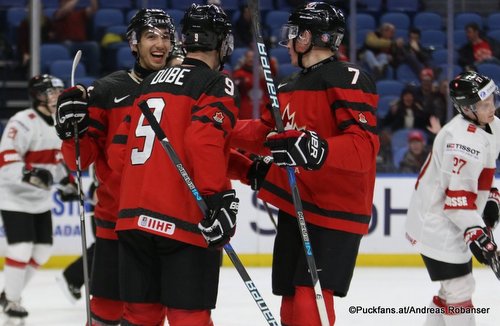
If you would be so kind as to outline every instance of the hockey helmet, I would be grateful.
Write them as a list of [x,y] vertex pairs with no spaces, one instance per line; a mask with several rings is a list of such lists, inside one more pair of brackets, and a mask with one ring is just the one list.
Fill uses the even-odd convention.
[[223,58],[227,59],[232,53],[234,46],[234,42],[232,32],[232,26],[228,17],[221,7],[214,5],[200,5],[192,4],[190,8],[186,11],[181,23],[182,27],[183,45],[187,52],[198,51],[203,51],[220,50]]
[[126,34],[127,38],[132,44],[136,44],[139,42],[141,33],[147,28],[165,28],[170,38],[172,45],[172,49],[175,44],[176,39],[175,34],[175,28],[173,20],[164,10],[160,9],[140,9],[132,18],[128,26]]
[[[28,91],[31,99],[32,99],[34,107],[36,107],[41,103],[46,103],[47,99],[47,95],[54,90],[61,90],[64,88],[64,84],[62,80],[58,78],[48,74],[44,74],[42,75],[37,75],[33,77],[29,80],[28,87]],[[45,96],[44,100],[41,96]]]
[[323,2],[312,2],[301,6],[291,13],[287,23],[281,28],[281,40],[279,45],[286,46],[289,40],[297,38],[303,31],[307,30],[311,32],[312,36],[312,45],[316,46],[329,48],[335,52],[341,44],[345,31],[346,22],[345,17],[342,11],[327,3]]
[[475,104],[487,98],[491,95],[494,94],[495,107],[498,108],[500,103],[499,99],[500,99],[498,87],[492,79],[473,71],[467,71],[456,76],[449,84],[449,91],[450,97],[456,109],[463,114],[463,110],[466,109],[476,112]]

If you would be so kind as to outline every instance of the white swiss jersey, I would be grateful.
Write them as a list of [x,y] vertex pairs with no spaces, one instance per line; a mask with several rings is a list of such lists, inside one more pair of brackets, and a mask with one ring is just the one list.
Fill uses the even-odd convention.
[[68,175],[62,163],[61,141],[58,137],[54,128],[34,110],[30,108],[19,112],[10,118],[4,130],[0,145],[0,210],[18,211],[30,213],[42,213],[52,208],[51,191],[41,189],[22,181],[22,170],[24,165],[28,163],[35,167],[47,169],[52,173],[55,183]]
[[485,226],[482,218],[482,214],[490,189],[493,184],[497,160],[500,150],[500,120],[496,117],[486,130],[482,129],[458,115],[443,127],[434,140],[432,152],[428,157],[422,168],[413,193],[408,211],[406,227],[407,238],[421,254],[437,260],[455,264],[468,262],[472,255],[463,238],[464,232],[467,228],[474,226]]

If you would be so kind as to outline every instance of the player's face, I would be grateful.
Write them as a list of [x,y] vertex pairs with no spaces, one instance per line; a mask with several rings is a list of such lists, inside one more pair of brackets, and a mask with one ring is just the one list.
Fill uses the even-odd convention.
[[46,97],[47,107],[50,112],[50,114],[54,114],[56,112],[57,102],[59,95],[62,93],[63,89],[58,87],[59,88],[51,88],[47,90],[43,96]]
[[142,67],[149,70],[159,70],[165,67],[172,45],[170,38],[170,35],[165,28],[158,28],[150,28],[142,32],[140,40],[137,44],[137,51],[139,58],[139,62]]
[[489,97],[475,104],[476,114],[478,118],[478,121],[480,125],[485,125],[489,123],[493,122],[495,115],[495,109],[496,111],[494,100],[496,95],[492,94]]

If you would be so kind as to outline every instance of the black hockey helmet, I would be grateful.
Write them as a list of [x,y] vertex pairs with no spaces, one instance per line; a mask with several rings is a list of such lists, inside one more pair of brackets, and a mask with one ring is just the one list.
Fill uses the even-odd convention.
[[336,51],[341,43],[345,32],[346,22],[345,16],[341,10],[325,2],[312,2],[301,6],[294,10],[289,17],[288,22],[281,28],[281,38],[280,45],[287,46],[288,40],[297,38],[304,30],[309,30],[312,35],[312,45],[320,47],[326,47]]
[[176,40],[175,35],[175,28],[173,20],[164,10],[160,9],[153,9],[143,8],[138,11],[132,18],[128,26],[126,34],[127,38],[132,44],[136,44],[139,42],[141,33],[144,29],[149,28],[165,28],[170,37],[173,49]]
[[226,59],[232,53],[234,46],[234,42],[232,32],[232,26],[230,20],[222,8],[216,5],[199,5],[193,4],[187,10],[181,22],[182,27],[183,45],[187,52],[198,51],[203,51],[220,50],[222,57]]
[[475,104],[487,98],[494,93],[495,99],[495,107],[498,108],[499,91],[497,86],[494,81],[490,78],[473,71],[468,71],[460,74],[451,81],[449,85],[449,91],[450,97],[453,102],[456,109],[463,114],[463,109],[469,109],[474,112],[476,111]]
[[41,95],[47,95],[50,90],[54,89],[58,89],[62,90],[64,88],[64,84],[62,80],[58,78],[48,74],[44,74],[40,75],[36,75],[29,80],[28,85],[28,89],[29,95],[32,101],[35,108],[41,103],[46,103],[46,97],[45,100],[41,99]]

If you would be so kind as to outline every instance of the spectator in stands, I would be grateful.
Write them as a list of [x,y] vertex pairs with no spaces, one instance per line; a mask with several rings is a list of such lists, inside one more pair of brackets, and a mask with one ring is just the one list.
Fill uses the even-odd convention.
[[404,41],[403,38],[394,38],[396,29],[394,25],[390,23],[384,23],[377,29],[379,30],[367,33],[363,47],[360,54],[360,59],[374,75],[375,79],[380,79],[384,77],[388,66],[394,60],[393,56],[397,48],[401,49],[404,45]]
[[399,172],[404,173],[418,173],[425,161],[429,153],[429,150],[426,145],[424,136],[422,131],[418,130],[412,130],[408,135],[408,150],[405,154],[399,165]]
[[93,16],[98,9],[98,0],[89,0],[89,6],[82,8],[78,8],[77,5],[80,0],[60,0],[58,9],[54,12],[53,20],[55,35],[55,39],[60,42],[65,43],[73,54],[82,49],[82,62],[84,63],[88,73],[93,76],[99,76],[100,72],[100,51],[99,44],[88,35],[88,30],[91,24]]
[[[266,82],[263,73],[260,76],[260,87],[255,91],[253,86],[254,50],[248,49],[235,68],[232,75],[234,81],[238,88],[240,95],[240,101],[239,119],[251,119],[254,117],[253,112],[253,101],[256,100],[259,104],[259,111],[257,114],[257,118],[263,113],[269,100],[266,94]],[[275,58],[271,58],[271,71],[275,76],[278,69],[278,63]]]
[[429,122],[429,114],[425,111],[420,103],[416,99],[413,88],[408,87],[403,90],[397,103],[391,107],[389,111],[383,120],[383,127],[386,127],[393,131],[405,128],[416,128],[425,130]]
[[395,168],[394,166],[392,149],[391,138],[391,133],[388,129],[383,129],[379,131],[380,148],[377,157],[376,161],[377,167],[376,172],[384,172],[388,173],[391,172],[395,172]]
[[436,116],[439,120],[442,126],[446,123],[447,113],[447,107],[446,98],[439,92],[438,85],[434,77],[434,71],[430,68],[425,68],[419,73],[420,85],[416,90],[416,97],[417,101],[421,103],[424,110],[431,116]]
[[482,32],[477,23],[473,22],[465,25],[465,31],[468,42],[459,49],[458,54],[458,63],[466,70],[475,70],[473,67],[481,63],[485,63],[487,62],[500,64],[500,60],[498,58],[499,53],[497,49],[499,45],[493,40],[482,36]]
[[410,28],[408,35],[408,41],[402,46],[395,46],[394,63],[395,67],[396,66],[403,63],[408,65],[417,76],[418,76],[423,69],[430,66],[431,54],[429,49],[424,47],[421,43],[421,31],[417,28]]
[[237,20],[234,25],[234,47],[252,47],[253,40],[252,25],[252,15],[250,10],[247,4],[240,5],[240,14]]

